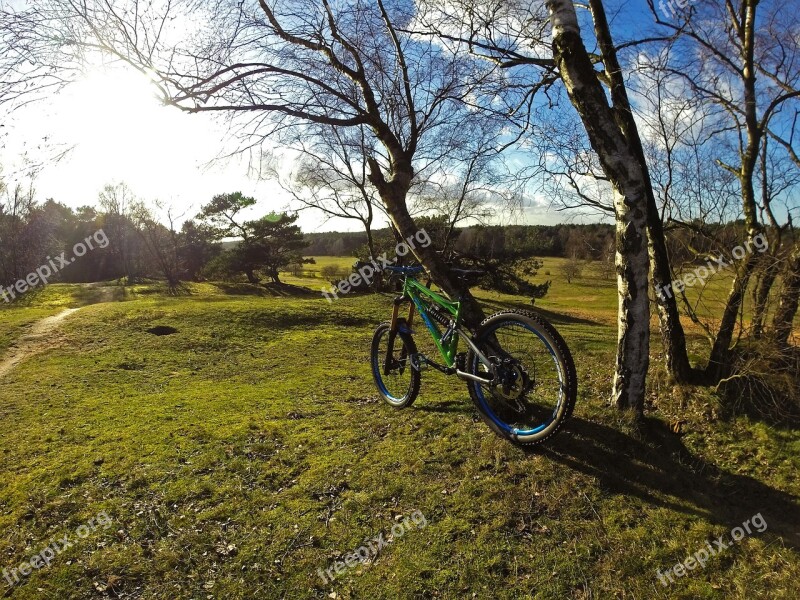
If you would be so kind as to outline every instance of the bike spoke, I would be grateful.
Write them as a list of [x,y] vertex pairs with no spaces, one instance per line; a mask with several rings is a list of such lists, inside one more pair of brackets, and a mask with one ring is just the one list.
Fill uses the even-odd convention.
[[[491,332],[491,342],[485,345],[484,352],[495,364],[495,381],[479,384],[488,407],[495,415],[509,426],[519,431],[536,430],[551,421],[563,397],[562,373],[551,351],[538,335],[520,323],[509,321]],[[478,372],[486,372],[485,367],[479,366]]]

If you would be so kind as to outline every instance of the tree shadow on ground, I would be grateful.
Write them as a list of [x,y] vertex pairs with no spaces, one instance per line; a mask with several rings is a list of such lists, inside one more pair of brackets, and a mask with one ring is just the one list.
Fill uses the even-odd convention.
[[283,283],[265,283],[263,286],[271,296],[298,297],[313,297],[322,298],[321,292],[315,291],[306,287]]
[[322,297],[320,293],[314,291],[308,288],[284,283],[273,283],[257,284],[226,282],[215,282],[211,284],[221,292],[227,295],[270,297]]
[[800,507],[795,496],[773,488],[751,477],[727,472],[689,451],[678,436],[670,431],[663,422],[648,418],[642,426],[640,439],[601,424],[574,417],[567,425],[567,431],[557,436],[542,449],[536,448],[526,452],[542,454],[557,462],[597,479],[601,488],[610,492],[637,497],[652,505],[695,515],[732,529],[760,512],[769,526],[768,533],[779,536],[795,549],[800,549]]
[[564,325],[571,324],[575,325],[608,326],[604,323],[583,318],[555,312],[531,305],[518,302],[499,302],[491,300],[481,300],[481,304],[490,309],[487,313],[513,308],[527,310],[539,314],[551,323],[555,325],[563,324]]

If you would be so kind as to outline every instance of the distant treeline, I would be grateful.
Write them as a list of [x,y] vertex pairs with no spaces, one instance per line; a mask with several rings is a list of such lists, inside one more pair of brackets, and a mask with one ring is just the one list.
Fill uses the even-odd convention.
[[[176,285],[181,281],[213,279],[245,279],[256,284],[266,277],[278,284],[280,272],[297,272],[314,256],[348,256],[371,260],[365,232],[303,233],[296,224],[296,215],[270,215],[251,221],[237,217],[257,201],[237,193],[216,195],[195,218],[178,224],[169,210],[148,206],[134,198],[124,183],[104,188],[97,207],[87,206],[74,209],[52,200],[40,203],[19,188],[0,193],[0,287],[6,287],[24,280],[41,265],[64,264],[51,281],[87,282],[122,279],[128,282],[155,277]],[[436,249],[447,249],[449,258],[495,274],[508,275],[503,281],[491,281],[493,289],[512,289],[524,295],[532,294],[516,276],[523,271],[530,280],[539,265],[530,260],[545,257],[563,257],[579,261],[601,261],[611,267],[615,256],[615,225],[602,223],[589,224],[473,226],[450,231],[446,216],[418,217],[418,226],[428,232]],[[667,243],[674,265],[706,259],[723,248],[737,246],[747,234],[743,223],[711,224],[698,222],[667,232]],[[391,254],[396,244],[390,229],[372,230],[374,252]],[[76,245],[94,235],[108,242],[81,254],[75,252]]]
[[[609,251],[613,248],[614,224],[595,223],[597,224],[521,225],[497,226],[476,226],[458,229],[454,248],[460,252],[471,253],[476,249],[494,248],[501,251],[509,247],[524,248],[533,255],[541,257],[563,257],[575,255],[579,258],[600,260],[608,255]],[[306,241],[310,243],[305,253],[315,256],[353,256],[368,242],[365,232],[325,232],[306,234]],[[390,234],[388,229],[374,231],[375,237],[382,237]]]
[[[171,210],[156,203],[150,206],[135,198],[125,184],[107,185],[100,195],[97,208],[90,206],[73,209],[53,200],[37,203],[32,190],[0,188],[0,291],[13,285],[21,294],[28,287],[54,281],[69,282],[92,282],[116,279],[131,283],[150,278],[165,279],[173,289],[183,281],[244,278],[256,284],[266,277],[278,284],[280,272],[287,270],[289,265],[309,262],[304,257],[305,242],[299,227],[294,225],[297,215],[271,214],[255,220],[240,219],[237,215],[255,203],[254,199],[235,193],[215,196],[196,217],[178,224]],[[34,277],[40,269],[43,273],[38,280]],[[0,295],[0,300],[8,301],[8,297]]]
[[[615,227],[612,223],[584,224],[476,226],[458,229],[453,247],[457,253],[472,255],[478,254],[501,255],[511,252],[518,254],[523,253],[532,257],[560,257],[591,261],[595,260],[613,262],[615,253]],[[733,248],[747,238],[747,230],[743,221],[724,223],[704,223],[700,221],[687,223],[685,227],[673,229],[667,232],[667,244],[671,258],[676,265],[705,261],[710,255],[718,254],[720,248]],[[309,244],[304,253],[308,256],[359,256],[363,258],[367,237],[364,232],[325,232],[305,234],[305,240]],[[372,232],[376,239],[386,238],[390,236],[388,228]]]

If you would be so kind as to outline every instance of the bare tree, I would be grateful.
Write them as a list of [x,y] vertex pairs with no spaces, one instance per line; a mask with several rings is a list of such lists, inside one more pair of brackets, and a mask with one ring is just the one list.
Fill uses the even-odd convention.
[[104,213],[103,226],[109,236],[115,241],[111,250],[128,284],[133,283],[137,275],[137,247],[134,237],[136,233],[133,225],[134,209],[137,203],[134,193],[125,182],[106,185],[99,195],[99,203]]
[[327,217],[354,220],[358,222],[365,231],[371,256],[377,257],[373,228],[376,216],[386,214],[377,192],[368,179],[369,173],[366,157],[375,154],[374,140],[364,127],[341,128],[326,126],[317,126],[313,136],[302,136],[289,147],[295,167],[289,170],[277,157],[275,153],[269,153],[262,175],[278,181],[282,188],[291,194],[298,208],[317,210]]
[[[673,33],[671,59],[664,69],[676,79],[682,81],[701,102],[716,107],[715,137],[719,142],[716,164],[734,176],[739,184],[742,214],[749,244],[766,230],[759,213],[758,174],[761,165],[764,186],[769,178],[764,161],[765,144],[768,138],[776,140],[790,156],[796,154],[793,144],[795,125],[792,118],[786,119],[786,111],[797,111],[797,102],[800,97],[800,72],[798,42],[792,33],[798,25],[796,11],[781,3],[744,0],[739,3],[702,2],[693,4],[680,11],[674,21],[662,18],[649,1],[658,24]],[[759,263],[759,255],[752,253],[735,275],[712,346],[706,376],[714,381],[726,375],[729,353],[748,284]],[[769,211],[772,199],[762,196],[762,210]],[[759,20],[767,24],[766,30],[758,29]],[[770,285],[773,277],[761,280]],[[769,290],[763,290],[760,295],[765,298]]]
[[599,270],[600,275],[606,280],[610,279],[615,274],[614,255],[614,247],[613,240],[607,240],[600,249]]
[[[154,202],[153,209],[149,208],[144,202],[136,201],[131,205],[131,216],[137,232],[142,240],[145,247],[157,265],[168,284],[172,294],[180,287],[180,259],[179,255],[180,245],[179,234],[176,228],[176,222],[184,215],[176,215],[172,208],[159,201]],[[163,213],[162,219],[156,218],[155,211]],[[161,220],[166,222],[168,226],[162,225]]]
[[573,252],[567,258],[559,267],[560,272],[564,275],[568,283],[571,283],[573,279],[579,278],[582,272],[580,260],[578,259],[577,254]]
[[[613,82],[619,69],[615,54],[608,52],[603,55],[605,72],[599,75],[594,68],[595,59],[588,52],[573,4],[569,1],[549,0],[542,3],[509,3],[498,0],[483,2],[464,0],[450,3],[443,8],[438,2],[423,3],[425,8],[420,27],[451,43],[466,44],[472,53],[504,69],[521,69],[524,74],[540,69],[541,75],[520,92],[518,107],[530,107],[534,94],[560,81],[582,124],[612,197],[611,209],[616,217],[616,260],[619,295],[618,344],[613,396],[616,406],[641,412],[643,408],[645,384],[649,363],[649,322],[648,277],[650,260],[648,253],[648,173],[630,137],[636,132],[625,112],[629,107],[624,87],[612,84],[610,104],[600,79]],[[605,16],[600,2],[590,2],[599,38],[605,33],[602,26]],[[570,178],[572,169],[564,169],[564,174]]]
[[790,259],[787,261],[783,279],[783,286],[776,311],[773,320],[774,339],[779,345],[786,346],[792,332],[794,319],[798,311],[798,303],[800,299],[800,244],[796,244]]
[[776,144],[770,142],[769,137],[764,137],[760,159],[760,203],[759,208],[762,221],[766,223],[766,234],[769,240],[769,250],[762,260],[762,268],[756,272],[756,280],[753,289],[753,307],[752,328],[753,334],[757,339],[763,335],[773,286],[783,266],[791,271],[790,260],[791,245],[787,250],[784,243],[787,238],[787,232],[792,229],[791,213],[787,212],[787,222],[779,223],[774,207],[787,193],[793,195],[800,185],[800,169],[795,165],[775,153]]
[[0,281],[11,283],[23,277],[33,266],[34,258],[39,259],[36,255],[39,249],[32,238],[33,234],[30,229],[30,225],[34,218],[36,208],[34,179],[32,177],[26,182],[19,180],[12,182],[11,189],[0,179]]
[[[153,79],[165,102],[188,112],[223,113],[236,116],[251,147],[289,131],[294,138],[306,126],[366,127],[381,153],[366,157],[368,175],[397,231],[405,238],[418,233],[406,201],[416,176],[448,155],[448,147],[469,135],[471,122],[486,111],[502,113],[503,82],[494,76],[494,69],[431,40],[416,38],[402,30],[413,19],[413,7],[404,4],[361,1],[337,4],[307,0],[266,2],[219,0],[206,4],[159,1],[132,10],[116,10],[114,4],[97,0],[34,0],[12,16],[6,39],[37,54],[59,57],[63,74],[80,64],[81,54],[97,51],[130,64]],[[456,294],[460,290],[443,260],[433,250],[419,247],[413,251],[447,293]],[[465,300],[467,324],[478,324],[483,312],[470,295]],[[184,19],[189,34],[178,40],[171,20],[186,16],[191,8],[191,19]],[[13,85],[7,96],[22,87]]]
[[511,144],[503,127],[504,121],[486,114],[484,119],[475,121],[469,135],[462,139],[461,143],[452,147],[448,156],[443,158],[437,173],[420,182],[420,188],[415,195],[414,208],[424,214],[445,216],[447,227],[441,249],[442,254],[449,257],[456,239],[457,228],[471,222],[482,224],[487,222],[499,212],[509,216],[515,214],[522,206],[522,192],[514,182],[515,177],[505,169],[500,160],[500,152]]

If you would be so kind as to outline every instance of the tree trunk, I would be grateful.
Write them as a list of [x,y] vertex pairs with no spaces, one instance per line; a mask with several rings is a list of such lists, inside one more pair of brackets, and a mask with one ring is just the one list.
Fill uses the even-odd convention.
[[[748,233],[748,248],[754,248],[753,240],[762,230],[758,217],[754,181],[754,175],[763,133],[757,111],[756,72],[754,55],[755,43],[755,26],[757,1],[747,0],[742,3],[744,22],[739,35],[742,41],[742,77],[746,134],[746,146],[741,155],[742,162],[738,174],[741,187],[744,217]],[[705,372],[706,379],[712,383],[725,377],[730,368],[729,362],[730,348],[739,311],[743,302],[749,281],[758,260],[752,252],[735,277],[729,294],[720,325]]]
[[[371,260],[377,259],[377,252],[375,245],[374,236],[371,227],[371,206],[370,209],[370,216],[369,220],[362,221],[367,237],[367,242]],[[375,293],[379,293],[383,288],[383,277],[381,272],[377,272],[374,276],[372,282],[372,286]]]
[[245,273],[249,282],[250,283],[254,285],[258,284],[260,281],[258,277],[257,277],[252,269],[247,269]]
[[[748,33],[746,37],[744,79],[745,117],[747,128],[747,142],[746,149],[742,156],[742,164],[738,175],[741,187],[744,217],[748,233],[747,248],[757,247],[753,240],[762,230],[757,214],[755,188],[753,180],[759,151],[761,136],[756,112],[755,81],[753,57],[753,33],[755,14],[755,4],[747,3],[747,16],[745,26]],[[720,325],[705,372],[706,379],[712,383],[726,377],[729,369],[730,344],[733,338],[737,317],[746,293],[747,287],[758,260],[754,253],[750,253],[740,272],[736,274],[729,294]]]
[[776,256],[769,255],[770,262],[767,266],[758,282],[754,295],[753,321],[752,322],[753,336],[756,338],[762,338],[764,331],[764,324],[766,320],[766,313],[770,292],[780,270],[780,262]]
[[794,319],[798,309],[798,303],[800,299],[800,243],[795,248],[787,263],[784,275],[783,285],[777,309],[773,319],[774,340],[781,346],[786,346],[792,332]]
[[[404,240],[416,235],[419,230],[407,209],[406,197],[413,177],[413,169],[408,161],[393,160],[393,172],[390,180],[386,180],[377,161],[369,158],[370,172],[369,179],[376,187],[396,230]],[[434,282],[439,286],[452,298],[461,298],[463,319],[464,324],[471,330],[476,330],[485,316],[481,307],[469,291],[460,288],[450,274],[450,269],[431,244],[424,248],[418,245],[412,249],[414,255],[430,274]]]
[[[688,383],[695,382],[697,378],[697,373],[691,366],[688,356],[685,331],[681,323],[676,294],[659,294],[657,290],[665,290],[671,283],[671,269],[661,219],[657,212],[657,208],[654,202],[648,204],[648,221],[650,236],[650,245],[649,249],[653,266],[652,276],[661,334],[665,355],[666,367],[675,380],[681,383]],[[656,213],[654,218],[651,211]]]
[[714,383],[727,376],[730,365],[729,357],[731,344],[739,311],[743,302],[752,271],[757,259],[752,253],[742,267],[742,271],[736,274],[730,290],[717,334],[715,339],[704,375],[708,383]]
[[376,253],[377,254],[374,242],[374,237],[371,228],[371,226],[365,223],[365,231],[367,236],[368,246],[370,254],[370,259],[377,259]]
[[601,86],[582,40],[574,6],[570,0],[547,0],[553,31],[553,50],[555,60],[571,101],[581,118],[592,145],[613,188],[616,220],[616,262],[619,297],[618,342],[613,393],[613,401],[620,408],[630,408],[641,414],[643,410],[646,378],[649,365],[649,324],[650,310],[648,293],[649,263],[647,236],[647,199],[645,174],[630,147]]
[[642,170],[647,202],[647,222],[649,238],[649,253],[652,266],[652,280],[658,313],[667,369],[679,382],[689,382],[694,376],[688,357],[685,333],[681,323],[676,296],[657,292],[671,284],[671,269],[662,220],[657,205],[644,150],[627,91],[602,0],[589,0],[590,7],[595,25],[596,38],[601,49],[605,70],[611,84],[611,97],[616,119],[628,143],[630,150],[635,156]]

